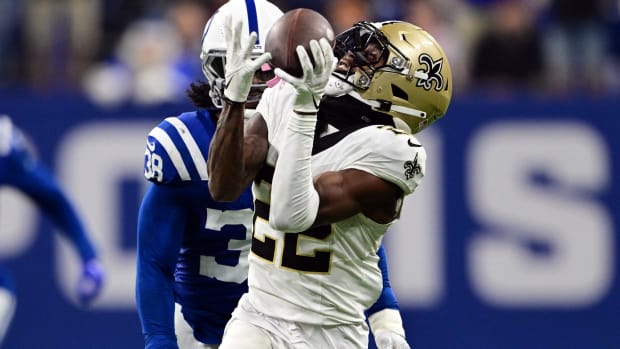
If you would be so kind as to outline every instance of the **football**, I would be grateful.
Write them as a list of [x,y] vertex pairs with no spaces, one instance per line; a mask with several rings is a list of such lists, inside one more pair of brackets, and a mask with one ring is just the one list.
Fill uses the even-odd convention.
[[295,48],[301,44],[305,49],[313,62],[312,53],[309,48],[309,42],[312,40],[318,40],[324,37],[333,45],[335,37],[334,32],[331,25],[324,16],[313,10],[305,8],[297,8],[289,11],[283,14],[272,26],[267,35],[265,43],[265,51],[270,52],[272,57],[270,62],[273,67],[279,68],[296,77],[301,77],[303,73],[299,59]]

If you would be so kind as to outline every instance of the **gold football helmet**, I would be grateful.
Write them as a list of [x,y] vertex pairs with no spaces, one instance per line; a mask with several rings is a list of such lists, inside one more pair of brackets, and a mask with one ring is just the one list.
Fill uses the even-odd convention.
[[364,21],[357,23],[350,29],[337,36],[334,50],[337,58],[341,60],[347,55],[350,63],[346,65],[346,69],[337,68],[334,74],[340,81],[340,86],[349,86],[340,90],[370,106],[375,110],[392,116],[396,125],[401,128],[405,128],[401,120],[406,124],[412,134],[420,132],[446,113],[452,96],[452,74],[445,52],[430,34],[416,25],[400,21],[391,21],[372,23]]

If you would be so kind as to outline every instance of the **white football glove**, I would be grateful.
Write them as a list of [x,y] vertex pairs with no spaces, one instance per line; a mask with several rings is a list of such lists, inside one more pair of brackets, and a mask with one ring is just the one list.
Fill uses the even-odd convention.
[[226,53],[225,76],[225,83],[224,96],[230,100],[236,102],[245,102],[249,93],[254,75],[261,65],[265,63],[271,59],[271,54],[267,52],[252,60],[252,51],[257,38],[257,33],[253,31],[245,41],[242,37],[243,29],[243,21],[233,21],[232,14],[226,18],[224,27],[227,49]]
[[303,73],[301,78],[295,77],[289,74],[280,68],[276,68],[274,72],[278,77],[294,86],[297,94],[294,107],[295,112],[312,113],[316,113],[318,108],[318,104],[325,91],[325,89],[330,77],[336,66],[337,61],[333,53],[333,49],[327,39],[322,38],[318,41],[312,39],[309,44],[315,63],[314,66],[303,46],[297,46],[296,51],[300,60]]
[[380,332],[376,334],[372,334],[375,336],[375,343],[378,349],[411,349],[404,337],[400,335],[393,332]]
[[371,315],[368,320],[378,349],[411,349],[405,338],[404,330],[402,324],[402,320],[399,311],[394,309],[384,309]]

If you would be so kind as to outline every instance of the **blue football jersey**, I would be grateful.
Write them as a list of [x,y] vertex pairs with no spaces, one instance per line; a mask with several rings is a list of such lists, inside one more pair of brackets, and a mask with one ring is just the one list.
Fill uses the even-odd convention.
[[181,304],[184,317],[194,330],[194,336],[203,343],[220,343],[224,327],[240,297],[247,289],[248,256],[251,240],[253,205],[251,191],[249,187],[236,202],[222,203],[212,200],[208,188],[208,176],[206,162],[210,141],[216,127],[207,111],[198,111],[167,118],[148,134],[145,154],[144,175],[152,183],[142,201],[138,219],[138,251],[137,302],[146,343],[165,343],[174,341],[174,324],[173,319],[174,301]]

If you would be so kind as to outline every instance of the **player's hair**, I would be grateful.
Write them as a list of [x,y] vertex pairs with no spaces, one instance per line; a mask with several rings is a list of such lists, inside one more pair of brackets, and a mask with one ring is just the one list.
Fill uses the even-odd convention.
[[203,81],[195,81],[190,84],[186,91],[186,95],[190,100],[197,108],[208,109],[214,109],[215,107],[212,100],[209,95],[211,89],[209,84]]

